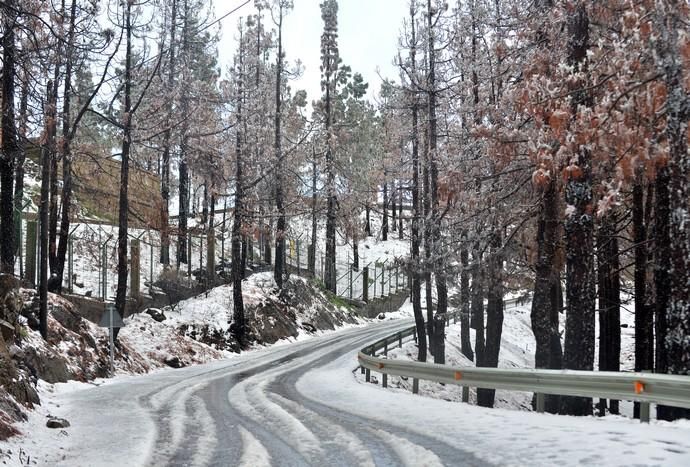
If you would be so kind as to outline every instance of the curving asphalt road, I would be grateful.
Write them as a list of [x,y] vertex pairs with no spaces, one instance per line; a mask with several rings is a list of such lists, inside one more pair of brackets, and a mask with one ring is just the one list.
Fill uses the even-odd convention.
[[[276,466],[427,465],[486,465],[471,454],[415,431],[343,411],[309,397],[299,390],[297,382],[306,372],[316,370],[373,341],[409,324],[404,320],[342,331],[289,345],[279,346],[221,362],[127,379],[95,388],[57,396],[55,412],[68,418],[73,425],[56,457],[45,461],[52,465],[114,465],[193,466],[272,465]],[[343,367],[343,373],[353,370]]]

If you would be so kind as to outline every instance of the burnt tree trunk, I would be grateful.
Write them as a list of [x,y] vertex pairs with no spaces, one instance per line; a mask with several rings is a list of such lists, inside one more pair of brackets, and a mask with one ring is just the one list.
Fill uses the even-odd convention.
[[74,51],[76,12],[77,1],[75,0],[71,4],[68,36],[66,45],[62,124],[62,168],[63,184],[61,192],[61,204],[59,239],[57,247],[56,258],[54,287],[57,292],[61,293],[68,245],[72,197],[72,159],[71,144],[73,137],[73,129],[71,119],[72,72],[74,60]]
[[383,190],[382,197],[383,195],[383,205],[382,228],[382,240],[387,242],[388,238],[389,225],[388,216],[388,206],[389,202],[388,193],[388,185],[385,179],[385,168],[384,171],[384,180],[382,188]]
[[[240,74],[238,83],[237,95],[235,163],[235,200],[233,214],[232,237],[231,243],[232,259],[233,313],[233,322],[231,326],[231,331],[240,349],[246,345],[247,337],[247,331],[242,290],[242,281],[244,274],[242,263],[242,228],[244,212],[243,161],[244,150],[242,130],[244,126],[243,101],[244,97],[243,84],[243,69],[242,50],[239,54],[239,70]],[[240,47],[243,47],[243,38],[240,32]]]
[[[504,305],[503,298],[503,271],[502,236],[499,228],[495,227],[492,235],[491,256],[487,262],[488,272],[487,308],[486,331],[486,340],[482,365],[486,367],[497,368],[499,356],[504,315],[503,310]],[[495,389],[477,388],[477,404],[485,407],[494,407]]]
[[[591,155],[587,147],[581,145],[578,149],[574,163],[576,170],[571,170],[566,182],[565,202],[574,208],[565,219],[567,277],[566,283],[567,306],[565,339],[563,361],[565,369],[593,371],[595,338],[595,310],[593,236],[593,210],[591,160]],[[575,9],[568,20],[569,46],[569,63],[573,68],[575,73],[587,73],[587,52],[589,48],[589,20],[585,5],[581,2]],[[564,396],[561,401],[561,413],[571,415],[592,415],[592,398]],[[588,91],[584,90],[585,83],[574,81],[571,86],[573,93],[571,100],[572,115],[576,116],[580,106],[592,107],[592,101]]]
[[[597,234],[597,258],[598,268],[597,272],[599,311],[599,371],[620,371],[620,282],[619,271],[620,265],[618,243],[616,232],[615,212],[602,218]],[[599,399],[599,416],[604,416],[608,405],[606,399]],[[610,413],[617,414],[619,405],[617,400],[611,400],[608,406]]]
[[[26,158],[26,151],[28,128],[28,100],[29,94],[28,83],[28,79],[25,72],[21,85],[19,116],[18,143],[18,150],[15,162],[14,201],[15,216],[14,237],[14,247],[15,255],[19,255],[22,247],[21,242],[21,216],[24,206],[24,166]],[[34,278],[29,278],[32,283]]]
[[392,232],[397,232],[397,211],[396,188],[396,183],[394,179],[391,183],[390,197],[391,211],[391,228]]
[[316,256],[317,234],[317,217],[318,209],[317,186],[318,177],[315,151],[312,149],[312,183],[311,226],[311,242],[309,246],[308,257],[308,270],[314,277],[316,274]]
[[[558,314],[561,308],[556,308],[552,298],[554,286],[560,283],[559,274],[555,266],[558,243],[558,233],[559,213],[557,196],[556,181],[551,181],[543,192],[537,230],[537,258],[535,268],[535,281],[531,312],[531,326],[536,340],[535,359],[535,368],[558,369],[562,368],[562,351],[558,323]],[[557,413],[560,405],[560,396],[554,395],[545,395],[545,410],[550,413]]]
[[[49,209],[49,228],[48,232],[49,238],[49,264],[51,276],[55,274],[56,270],[57,256],[57,232],[58,210],[58,182],[57,178],[59,157],[56,140],[57,132],[57,110],[54,117],[47,123],[53,127],[50,131],[52,138],[49,142],[50,156],[50,185],[49,190],[50,194]],[[59,87],[60,71],[62,59],[62,41],[58,47],[58,58],[54,73],[52,95],[50,99],[57,106],[59,91]],[[49,290],[54,291],[56,290],[55,284],[49,281]],[[64,0],[62,2],[62,10],[64,15]]]
[[[412,271],[412,302],[417,338],[418,349],[417,360],[423,362],[427,361],[427,336],[421,304],[421,268],[420,247],[421,243],[420,232],[421,209],[420,194],[419,167],[419,107],[416,92],[416,82],[411,82],[413,88],[409,94],[412,101],[412,209],[411,237]],[[412,71],[411,76],[416,76],[416,47],[417,43],[416,30],[415,9],[411,8],[411,37],[410,60]],[[367,227],[369,230],[369,209],[367,204]]]
[[55,104],[52,100],[52,94],[53,84],[50,80],[47,85],[46,94],[48,103],[45,118],[45,138],[41,150],[41,191],[39,209],[39,227],[40,231],[39,235],[40,239],[39,252],[39,330],[44,340],[47,340],[48,334],[48,327],[47,323],[48,311],[47,297],[48,289],[48,232],[49,210],[50,175],[50,154],[49,141],[55,137],[51,132],[54,127],[48,123],[51,119],[55,119]]
[[[633,204],[632,208],[635,262],[634,271],[635,342],[635,371],[651,371],[654,367],[654,332],[653,311],[648,304],[647,281],[647,230],[645,219],[644,187],[642,180],[642,174],[638,174],[637,179],[633,187]],[[635,403],[634,415],[639,418],[639,404]]]
[[403,220],[403,189],[402,183],[398,190],[398,195],[399,199],[398,206],[398,239],[402,241],[404,237]]
[[482,257],[478,244],[475,244],[473,252],[473,259],[471,285],[471,326],[475,331],[475,346],[476,366],[484,366],[485,352],[484,317],[484,306],[483,302],[484,294],[484,290],[482,264]]
[[365,213],[366,217],[365,228],[365,233],[367,237],[372,236],[371,225],[371,207],[368,201],[365,206]]
[[128,271],[128,192],[129,159],[132,139],[131,133],[132,113],[131,91],[132,85],[132,46],[131,3],[127,2],[125,9],[125,20],[126,44],[124,80],[123,131],[120,180],[118,226],[118,244],[117,287],[115,304],[120,316],[125,317]]
[[474,354],[471,343],[470,334],[470,300],[471,302],[469,283],[470,270],[469,263],[469,254],[466,246],[467,238],[463,233],[463,246],[460,253],[461,265],[460,286],[461,308],[461,351],[469,360],[474,361]]
[[[661,267],[667,267],[670,286],[667,304],[665,309],[666,331],[665,339],[667,372],[671,374],[690,375],[690,181],[688,177],[690,170],[690,157],[688,153],[688,122],[690,118],[690,98],[687,91],[682,49],[685,40],[679,32],[688,29],[680,14],[681,9],[687,6],[686,2],[673,0],[660,5],[657,10],[659,38],[656,44],[659,68],[663,71],[667,94],[665,135],[669,148],[669,194],[668,203],[670,216],[668,220],[669,244],[669,262],[660,262]],[[690,418],[690,409],[659,406],[658,415],[664,419]]]
[[431,249],[433,257],[433,271],[436,284],[437,306],[436,315],[440,315],[440,319],[436,320],[435,330],[433,334],[435,343],[434,362],[440,364],[445,364],[445,315],[448,305],[447,299],[448,295],[447,289],[445,255],[442,248],[441,231],[441,215],[439,206],[438,185],[439,174],[437,148],[437,115],[436,111],[437,99],[436,78],[436,61],[435,37],[432,2],[427,0],[427,14],[428,54],[429,62],[427,80],[428,103],[429,151],[429,162],[431,205]]
[[[170,180],[172,141],[173,99],[167,100],[167,117],[166,126],[163,136],[163,150],[161,159],[161,199],[162,197],[160,234],[161,238],[160,263],[164,265],[170,265],[170,238],[169,213],[170,191]],[[166,91],[169,96],[173,95],[176,71],[176,61],[175,46],[177,27],[177,0],[172,0],[171,5],[170,40],[170,44],[168,48],[169,58],[167,74]]]
[[[656,301],[655,314],[656,345],[655,350],[655,372],[665,374],[668,370],[668,357],[665,343],[667,334],[667,316],[666,312],[670,298],[670,283],[668,265],[671,261],[670,254],[670,228],[669,224],[670,214],[670,195],[669,190],[670,178],[668,166],[658,168],[655,186],[656,190],[654,246],[655,258],[654,277]],[[662,411],[658,406],[658,412]]]
[[2,149],[0,156],[0,236],[2,240],[0,244],[0,272],[14,274],[14,239],[13,186],[14,168],[19,152],[15,114],[15,72],[16,46],[15,42],[16,0],[5,1],[2,11],[4,27],[2,42],[3,51],[2,72]]
[[274,279],[279,289],[283,288],[283,282],[286,272],[286,241],[285,237],[286,227],[286,215],[284,202],[281,136],[281,109],[282,99],[281,94],[283,65],[282,54],[282,38],[283,4],[278,2],[279,11],[277,20],[278,34],[278,51],[276,61],[276,68],[274,134],[275,171],[276,185],[276,207],[278,212],[278,216],[276,230],[276,249],[274,271]]

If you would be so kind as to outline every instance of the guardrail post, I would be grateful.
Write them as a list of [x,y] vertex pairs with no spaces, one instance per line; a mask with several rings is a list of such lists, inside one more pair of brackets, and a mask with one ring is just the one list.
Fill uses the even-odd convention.
[[645,423],[649,423],[650,421],[650,404],[647,402],[640,402],[640,422]]
[[462,402],[467,403],[469,402],[469,387],[467,386],[463,386],[462,389]]
[[361,366],[360,367],[361,374],[365,374],[365,367]]
[[539,413],[544,413],[545,409],[545,395],[542,393],[536,393],[536,411]]
[[413,382],[412,389],[413,394],[418,394],[419,392],[419,381],[417,378],[413,378]]
[[367,368],[365,371],[365,380],[368,384],[371,380],[370,379],[370,369]]
[[384,356],[387,356],[388,349],[388,345],[387,341],[384,341],[384,345],[383,352]]
[[382,373],[382,386],[383,388],[387,388],[387,376],[389,376],[385,373]]
[[363,282],[362,285],[362,293],[363,301],[368,304],[369,299],[369,295],[368,291],[369,287],[369,270],[368,266],[365,266],[362,273]]
[[398,334],[399,348],[402,348],[402,332],[399,332]]

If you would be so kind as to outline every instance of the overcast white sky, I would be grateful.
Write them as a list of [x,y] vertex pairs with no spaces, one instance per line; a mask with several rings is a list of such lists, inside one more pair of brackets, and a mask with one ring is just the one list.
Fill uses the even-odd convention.
[[[339,0],[339,49],[343,63],[351,66],[354,72],[360,72],[369,84],[369,98],[378,93],[381,81],[376,71],[378,67],[382,76],[399,81],[398,71],[391,63],[397,52],[398,38],[409,9],[407,0]],[[288,61],[293,62],[299,58],[304,66],[304,73],[300,80],[291,83],[292,89],[307,89],[309,102],[320,96],[320,38],[323,26],[320,13],[320,0],[294,0],[294,8],[285,19],[284,30],[284,47]],[[253,2],[221,22],[221,40],[219,46],[220,58],[224,68],[231,60],[236,48],[235,38],[237,29],[237,22],[240,16],[245,17],[254,11]],[[215,7],[217,18],[241,4],[242,0],[217,0]]]

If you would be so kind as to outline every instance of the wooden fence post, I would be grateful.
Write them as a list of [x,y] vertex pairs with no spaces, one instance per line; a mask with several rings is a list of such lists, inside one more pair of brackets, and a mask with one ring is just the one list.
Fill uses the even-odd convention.
[[37,282],[36,279],[36,269],[37,247],[37,221],[33,220],[27,221],[26,244],[25,269],[25,278],[31,285],[35,286]]
[[362,293],[363,301],[366,303],[370,302],[369,301],[368,286],[369,288],[369,269],[366,265],[363,269],[362,276],[362,286],[363,284]]
[[135,299],[139,297],[140,293],[140,243],[139,239],[131,239],[130,244],[130,297]]
[[211,284],[215,283],[215,242],[215,232],[214,228],[209,228],[207,235],[207,259],[206,263],[207,275],[210,285]]

